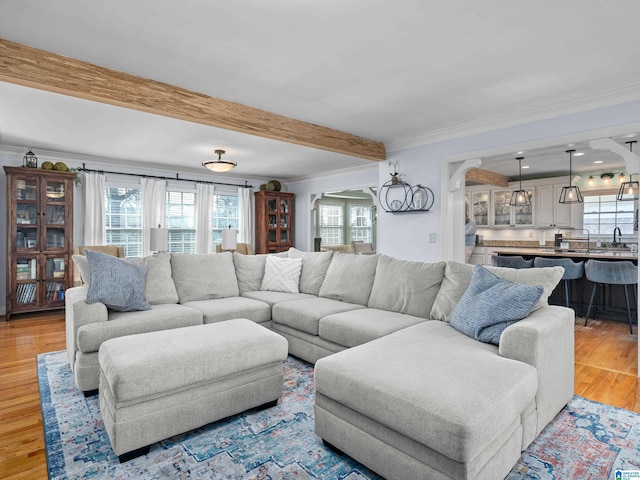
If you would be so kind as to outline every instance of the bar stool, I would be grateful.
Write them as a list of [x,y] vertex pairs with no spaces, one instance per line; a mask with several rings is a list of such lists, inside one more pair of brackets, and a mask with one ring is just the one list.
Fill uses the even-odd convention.
[[[637,285],[638,281],[638,267],[630,261],[610,261],[588,260],[585,266],[585,273],[588,280],[595,282],[585,320],[585,326],[586,326],[595,297],[598,285],[623,285],[624,289],[627,311],[628,320],[631,334],[633,334],[631,315],[627,285]],[[634,296],[637,306],[637,298],[636,289],[634,286]]]
[[533,266],[533,259],[529,260],[525,260],[522,256],[506,256],[492,255],[492,262],[493,266],[502,267],[514,268],[516,269],[529,268]]
[[540,268],[543,267],[547,267],[560,266],[564,268],[564,273],[561,279],[564,281],[565,297],[565,304],[568,309],[569,307],[569,284],[570,280],[574,280],[582,278],[584,275],[584,261],[576,262],[569,258],[552,258],[536,257],[534,260],[534,267]]

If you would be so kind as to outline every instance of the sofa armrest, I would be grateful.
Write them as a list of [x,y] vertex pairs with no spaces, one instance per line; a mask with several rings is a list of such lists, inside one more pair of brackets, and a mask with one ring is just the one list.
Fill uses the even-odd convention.
[[83,325],[91,323],[104,322],[108,321],[108,312],[107,308],[104,304],[99,302],[91,304],[86,302],[88,291],[88,286],[78,286],[66,290],[65,295],[66,344],[68,358],[72,370],[74,369],[75,357],[77,349],[77,330]]
[[500,339],[499,354],[504,357],[521,361],[536,367],[538,374],[538,389],[536,397],[537,415],[537,435],[571,399],[574,394],[574,336],[575,312],[569,308],[557,306],[545,306],[533,312],[526,318],[508,327],[503,333]]

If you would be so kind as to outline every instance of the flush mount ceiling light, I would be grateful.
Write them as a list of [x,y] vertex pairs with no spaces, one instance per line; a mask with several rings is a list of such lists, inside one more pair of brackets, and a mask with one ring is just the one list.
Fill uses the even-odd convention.
[[238,165],[237,163],[226,161],[221,160],[222,155],[225,154],[225,150],[218,149],[213,152],[218,155],[218,160],[209,160],[201,163],[202,165],[212,171],[220,173],[229,171]]
[[582,203],[583,199],[582,195],[578,187],[572,185],[572,158],[574,151],[576,150],[572,149],[565,152],[569,154],[570,161],[569,172],[569,185],[562,188],[559,203],[565,204],[578,203]]
[[[632,180],[632,174],[630,173],[628,182],[626,181],[620,185],[620,189],[617,196],[617,200],[621,201],[634,200],[638,198],[639,182]],[[630,141],[625,143],[629,145],[630,152],[632,152],[633,145],[637,141]]]
[[522,167],[521,162],[524,157],[517,157],[516,159],[519,163],[519,171],[520,183],[519,190],[513,191],[509,203],[510,206],[531,206],[531,201],[530,196],[528,192],[522,189]]

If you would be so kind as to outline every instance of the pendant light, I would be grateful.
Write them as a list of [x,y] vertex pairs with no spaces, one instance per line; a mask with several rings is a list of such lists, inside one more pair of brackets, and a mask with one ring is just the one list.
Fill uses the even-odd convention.
[[[629,173],[629,180],[621,184],[620,189],[617,196],[617,201],[622,201],[633,200],[638,199],[639,182],[632,179],[633,174]],[[633,145],[637,141],[630,141],[625,143],[630,146],[629,147],[630,152],[632,152]]]
[[569,186],[563,187],[560,196],[559,203],[564,204],[583,203],[583,197],[578,187],[572,185],[572,160],[573,152],[575,152],[575,149],[571,149],[566,151],[569,155],[570,162],[569,167]]
[[520,184],[519,189],[512,192],[511,197],[509,203],[510,206],[518,207],[531,205],[531,199],[528,191],[522,189],[522,168],[521,163],[524,157],[517,157],[516,159],[519,163],[519,180]]
[[220,173],[229,171],[235,167],[237,163],[226,161],[221,160],[221,155],[225,154],[225,150],[217,150],[213,151],[218,155],[218,160],[211,160],[203,162],[202,165],[212,171]]

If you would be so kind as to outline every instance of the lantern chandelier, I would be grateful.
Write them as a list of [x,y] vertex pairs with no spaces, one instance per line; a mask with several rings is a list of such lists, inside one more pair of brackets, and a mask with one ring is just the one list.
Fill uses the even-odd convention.
[[521,163],[524,157],[517,157],[516,159],[519,163],[519,179],[520,183],[519,190],[513,191],[508,205],[517,207],[520,206],[531,206],[531,199],[528,191],[522,189],[522,167]]
[[[632,175],[630,172],[629,177],[629,181],[625,181],[621,184],[620,189],[617,196],[617,200],[622,201],[630,200],[634,200],[638,198],[639,182],[632,180]],[[637,141],[630,141],[625,143],[630,146],[629,147],[630,152],[634,152],[632,151],[633,145]]]
[[583,203],[583,197],[578,187],[572,185],[572,156],[576,149],[571,149],[566,151],[566,153],[569,153],[569,185],[562,188],[559,203],[564,204],[579,203]]

